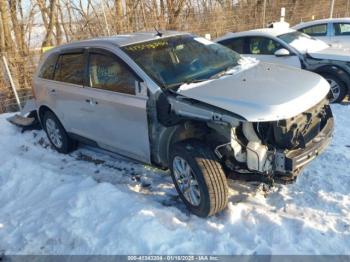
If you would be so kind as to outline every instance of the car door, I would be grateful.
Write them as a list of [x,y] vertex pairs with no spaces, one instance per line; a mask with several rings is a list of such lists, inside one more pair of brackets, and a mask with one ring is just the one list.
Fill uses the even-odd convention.
[[83,127],[84,129],[84,136],[96,142],[101,147],[144,162],[150,163],[150,150],[148,130],[148,123],[146,106],[147,102],[147,92],[142,94],[135,91],[141,85],[142,79],[122,60],[113,53],[100,49],[89,49],[86,86],[84,88],[84,105],[82,109],[86,114]]
[[54,71],[53,80],[46,84],[48,95],[48,104],[58,117],[67,131],[67,132],[71,133],[82,134],[81,123],[81,119],[86,115],[80,109],[84,106],[83,101],[83,89],[85,70],[85,65],[86,55],[84,49],[69,49],[71,50],[66,50],[60,53]]
[[331,42],[335,44],[341,44],[347,47],[350,47],[350,23],[333,23],[333,33],[331,37]]
[[247,37],[245,41],[244,56],[253,57],[261,61],[265,62],[283,64],[294,67],[301,68],[301,64],[298,56],[293,53],[288,49],[289,54],[281,56],[275,55],[276,51],[283,49],[287,50],[285,46],[273,39],[268,37],[258,36],[253,36],[251,37]]

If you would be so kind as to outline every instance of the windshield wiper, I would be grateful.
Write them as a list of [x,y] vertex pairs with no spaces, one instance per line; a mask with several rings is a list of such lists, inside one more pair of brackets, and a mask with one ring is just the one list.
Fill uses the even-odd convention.
[[214,79],[218,79],[223,76],[226,75],[232,75],[227,73],[229,70],[237,65],[232,66],[232,65],[229,66],[225,67],[224,70],[221,71],[213,75],[208,78],[200,78],[202,79],[191,78],[184,81],[179,82],[168,85],[165,86],[170,89],[180,87],[181,85],[186,84],[198,83]]
[[225,75],[232,75],[232,72],[231,74],[227,74],[228,71],[234,67],[238,65],[231,66],[233,65],[226,67],[225,69],[215,74],[208,79],[217,79]]
[[185,81],[177,82],[172,84],[166,85],[166,88],[170,88],[170,89],[174,88],[179,87],[182,85],[187,84],[198,83],[203,82],[209,80],[209,78],[204,78],[206,79],[190,79]]

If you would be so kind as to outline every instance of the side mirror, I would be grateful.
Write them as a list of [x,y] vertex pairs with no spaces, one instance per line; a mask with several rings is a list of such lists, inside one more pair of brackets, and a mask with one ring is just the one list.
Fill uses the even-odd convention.
[[276,57],[280,57],[289,56],[290,54],[290,53],[287,49],[283,48],[282,49],[278,49],[274,54]]

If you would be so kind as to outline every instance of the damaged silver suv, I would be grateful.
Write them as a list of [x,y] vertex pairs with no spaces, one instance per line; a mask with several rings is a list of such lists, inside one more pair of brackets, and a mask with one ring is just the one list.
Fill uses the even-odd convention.
[[280,182],[293,182],[304,166],[324,150],[330,141],[333,128],[333,117],[326,97],[330,87],[327,81],[313,73],[279,65],[267,64],[241,57],[230,49],[191,34],[174,32],[158,33],[139,33],[75,42],[55,48],[45,54],[34,78],[34,90],[38,117],[53,146],[61,153],[67,153],[74,149],[78,140],[162,168],[169,168],[175,187],[184,203],[194,214],[204,217],[212,215],[224,209],[228,200],[227,178],[241,177]]

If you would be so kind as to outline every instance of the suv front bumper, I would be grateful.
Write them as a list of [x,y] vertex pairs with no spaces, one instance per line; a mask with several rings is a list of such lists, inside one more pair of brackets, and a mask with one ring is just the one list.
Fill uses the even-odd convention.
[[327,122],[319,134],[312,140],[307,144],[305,148],[302,148],[285,152],[278,152],[275,159],[276,161],[276,176],[280,179],[286,181],[294,180],[295,178],[306,165],[324,151],[327,147],[330,144],[334,128],[334,120],[332,116],[330,116],[327,121]]

